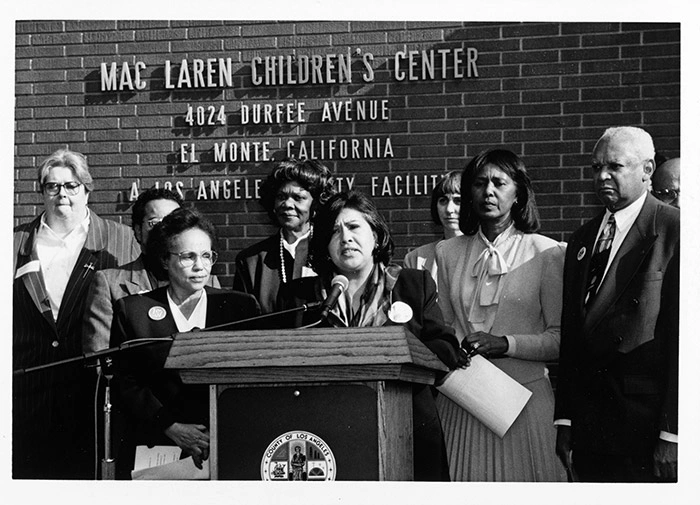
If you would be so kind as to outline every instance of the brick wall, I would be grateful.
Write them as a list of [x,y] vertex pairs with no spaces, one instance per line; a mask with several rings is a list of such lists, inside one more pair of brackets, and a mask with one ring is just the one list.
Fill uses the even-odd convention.
[[[275,231],[257,202],[249,199],[197,200],[193,182],[245,177],[262,178],[269,172],[272,162],[212,163],[212,145],[224,141],[269,141],[274,158],[283,157],[287,140],[346,138],[391,138],[393,158],[325,160],[338,176],[356,175],[359,189],[369,192],[371,175],[437,174],[464,167],[469,158],[485,148],[502,145],[523,156],[534,183],[544,234],[563,240],[598,208],[587,171],[594,142],[605,127],[624,124],[642,126],[653,135],[658,151],[669,157],[680,155],[680,24],[637,23],[501,23],[142,21],[21,21],[16,23],[15,223],[25,222],[41,212],[41,198],[35,191],[35,167],[55,149],[66,146],[86,154],[97,189],[91,196],[91,208],[101,215],[128,223],[130,214],[129,190],[134,182],[142,189],[166,181],[183,181],[186,200],[205,212],[218,225],[223,253],[214,271],[230,286],[235,253]],[[256,56],[346,53],[348,49],[374,54],[375,81],[338,84],[252,86],[249,61]],[[477,48],[479,77],[398,82],[391,75],[396,51],[453,48]],[[399,261],[409,248],[434,240],[440,232],[430,221],[428,195],[375,197],[393,232]],[[233,58],[234,86],[222,89],[164,90],[164,60],[176,63],[182,59]],[[320,109],[324,101],[388,99],[389,121],[320,123]],[[307,124],[241,125],[241,104],[301,102],[311,111]],[[145,62],[146,91],[101,92],[100,64],[112,62]],[[187,106],[225,106],[226,125],[191,127],[183,122]],[[195,143],[201,155],[199,164],[179,163],[181,143]]]

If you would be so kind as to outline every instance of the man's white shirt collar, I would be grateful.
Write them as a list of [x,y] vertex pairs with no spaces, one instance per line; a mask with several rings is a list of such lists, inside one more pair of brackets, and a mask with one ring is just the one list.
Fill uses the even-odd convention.
[[[614,212],[616,228],[604,276],[604,278],[621,245],[641,212],[645,199],[649,196],[646,190],[639,198],[626,207]],[[612,212],[606,209],[602,222],[599,228],[597,237],[599,237],[609,218]]]

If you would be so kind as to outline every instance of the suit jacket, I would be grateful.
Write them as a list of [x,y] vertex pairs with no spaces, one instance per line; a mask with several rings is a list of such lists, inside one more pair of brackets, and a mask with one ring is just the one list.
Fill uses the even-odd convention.
[[[183,384],[177,371],[163,369],[172,342],[166,342],[125,351],[115,359],[115,376],[120,406],[130,422],[130,428],[138,443],[159,444],[173,444],[162,432],[174,422],[209,424],[208,397],[208,387]],[[111,334],[111,345],[118,345],[129,339],[168,337],[178,332],[167,299],[167,287],[162,287],[147,293],[125,297],[116,302]],[[226,291],[206,286],[207,302],[206,326],[213,326],[254,316],[261,312],[254,297],[243,293]],[[150,309],[159,307],[165,310],[164,318],[153,318]]]
[[[280,273],[281,264],[280,259],[280,234],[276,233],[270,237],[243,250],[236,257],[236,268],[232,289],[254,295],[260,304],[263,313],[266,314],[280,310],[281,299],[286,297],[286,293],[280,293],[281,282]],[[284,248],[285,270],[288,283],[293,279],[294,260],[289,252]],[[304,238],[297,248],[297,254],[304,257],[297,257],[297,262],[306,260],[308,244],[308,238]],[[289,286],[283,286],[283,292]]]
[[605,454],[651,455],[660,431],[677,433],[680,226],[679,211],[647,195],[641,211],[613,260],[596,296],[588,309],[583,306],[591,255],[603,214],[587,223],[573,234],[568,248],[565,267],[560,374],[556,397],[555,418],[572,420],[572,442],[575,448]]
[[[516,346],[512,356],[495,359],[490,361],[522,384],[542,379],[545,372],[545,361],[556,361],[559,353],[563,266],[566,246],[542,235],[517,232],[520,241],[508,271],[505,276],[491,333],[495,335],[509,335],[515,340]],[[472,246],[478,239],[476,235],[464,235],[441,242],[436,249],[440,290],[439,301],[446,323],[455,328],[457,336],[460,341],[469,333],[468,310],[461,294],[465,283],[475,282],[468,264]]]
[[[403,268],[400,272],[391,293],[392,302],[402,301],[412,308],[412,318],[403,325],[416,336],[451,369],[457,366],[459,346],[453,329],[444,323],[442,313],[437,301],[437,290],[428,271]],[[285,299],[282,308],[298,307],[306,303],[324,300],[329,287],[324,285],[321,277],[308,277],[293,280],[289,291],[290,296]],[[318,319],[318,310],[300,313],[296,321],[296,326],[313,323]],[[387,319],[385,325],[396,324]],[[325,322],[326,327],[330,324]]]
[[[116,301],[126,296],[147,292],[167,284],[167,281],[158,281],[154,277],[150,277],[145,265],[143,254],[135,260],[119,268],[112,268],[96,272],[87,294],[88,304],[85,313],[83,324],[83,352],[87,353],[104,349],[109,346],[110,332],[113,314],[113,306]],[[218,277],[211,275],[207,284],[213,287],[220,288]]]
[[[444,324],[440,308],[437,302],[437,290],[429,272],[410,269],[402,269],[391,292],[392,302],[404,302],[412,308],[412,317],[404,326],[415,335],[445,364],[451,369],[457,368],[459,346],[453,330]],[[414,456],[414,480],[428,480],[432,481],[449,480],[446,451],[443,439],[443,434],[434,400],[433,391],[429,386],[416,384],[413,388]],[[293,280],[291,292],[295,295],[290,306],[299,306],[307,302],[324,300],[321,277],[309,277]],[[308,316],[308,322],[316,321],[318,315],[311,312]],[[385,325],[396,324],[387,319]]]
[[[87,299],[88,288],[96,272],[102,269],[119,266],[135,259],[141,251],[130,229],[113,221],[102,219],[92,211],[87,236],[70,277],[55,322],[50,306],[44,281],[33,246],[35,236],[40,223],[40,216],[30,223],[18,226],[14,232],[15,277],[13,288],[13,369],[22,369],[78,356],[82,353],[81,337],[82,321]],[[87,422],[88,435],[92,433],[91,422],[91,392],[94,388],[94,372],[87,374],[80,363],[14,377],[13,383],[13,439],[17,458],[25,458],[32,451],[55,462],[56,472],[60,470],[62,464],[55,461],[63,450],[56,447],[57,440],[45,447],[44,437],[55,438],[48,434],[62,433],[58,438],[87,437],[83,431]],[[15,459],[15,469],[19,471],[23,463]]]
[[437,274],[438,270],[435,253],[436,247],[441,240],[439,240],[419,247],[406,254],[403,261],[404,267],[428,271],[437,285],[438,279]]

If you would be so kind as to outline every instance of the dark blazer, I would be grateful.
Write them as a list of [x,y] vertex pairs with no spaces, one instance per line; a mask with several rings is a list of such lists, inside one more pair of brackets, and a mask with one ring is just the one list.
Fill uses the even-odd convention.
[[[172,343],[166,342],[125,351],[115,359],[115,376],[119,405],[127,417],[134,443],[174,445],[162,432],[174,422],[209,424],[208,391],[207,386],[189,385],[183,384],[177,371],[163,369]],[[116,346],[129,339],[168,337],[178,332],[167,299],[167,286],[147,293],[125,297],[116,302],[111,334],[111,345]],[[205,287],[208,299],[206,322],[207,327],[251,317],[260,313],[259,307],[254,297],[246,294]],[[155,307],[163,308],[166,315],[161,319],[153,318],[151,310]]]
[[[97,270],[120,266],[138,257],[140,249],[130,228],[112,221],[103,219],[92,211],[87,237],[68,282],[57,319],[54,321],[41,271],[26,267],[30,262],[38,259],[33,251],[34,238],[40,223],[40,216],[30,223],[18,226],[14,232],[15,277],[13,287],[13,370],[21,369],[82,355],[81,334],[82,322],[88,288]],[[85,371],[81,363],[13,377],[13,473],[15,477],[52,478],[92,478],[92,418],[92,404],[96,377],[94,371]]]
[[[96,273],[87,295],[88,303],[85,311],[83,327],[83,351],[88,353],[109,347],[110,331],[113,314],[113,306],[116,301],[126,296],[147,292],[163,285],[167,285],[168,281],[159,281],[153,276],[149,274],[144,262],[144,256],[142,255],[135,260],[121,267],[102,270]],[[206,284],[220,289],[220,284],[216,276],[212,275]]]
[[566,250],[559,376],[556,394],[555,418],[572,420],[572,443],[574,450],[603,454],[650,456],[661,431],[678,434],[678,369],[680,224],[678,210],[647,196],[640,213],[613,260],[594,300],[588,309],[583,306],[590,258],[603,213],[573,233]]
[[[270,237],[245,249],[238,254],[235,262],[236,268],[232,289],[254,295],[260,304],[262,313],[267,314],[281,309],[281,299],[286,297],[286,293],[280,293],[281,279],[280,270],[281,266],[280,257],[280,234],[276,233]],[[290,282],[293,278],[294,260],[288,251],[284,249],[285,268],[286,276]],[[298,252],[305,255],[309,239],[305,239],[297,247]]]
[[[435,284],[429,272],[403,268],[392,291],[392,302],[401,301],[410,306],[413,313],[411,320],[405,323],[405,327],[415,335],[451,369],[457,368],[459,345],[453,329],[444,324],[441,311],[437,301],[437,293]],[[434,389],[426,385],[413,385],[414,457],[414,479],[424,481],[440,481],[449,480],[448,465],[442,430],[434,400]],[[292,284],[295,295],[290,305],[299,306],[303,303],[322,300],[322,280],[318,277],[309,277],[295,280]],[[305,322],[315,321],[318,317],[318,313],[310,312],[305,317]],[[396,324],[388,320],[385,324]]]

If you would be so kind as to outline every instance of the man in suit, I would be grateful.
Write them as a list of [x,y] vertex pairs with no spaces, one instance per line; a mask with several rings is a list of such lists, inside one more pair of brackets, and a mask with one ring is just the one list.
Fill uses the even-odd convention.
[[[87,291],[96,271],[125,264],[138,256],[139,248],[128,228],[110,220],[104,220],[88,209],[87,204],[93,185],[85,156],[62,148],[45,160],[38,171],[38,186],[44,200],[44,212],[30,223],[18,226],[14,233],[13,331],[13,369],[19,371],[81,355],[81,329]],[[18,478],[93,478],[92,399],[95,375],[85,370],[81,362],[27,373],[18,372],[13,379],[13,477]]]
[[595,146],[593,154],[593,175],[596,194],[605,206],[606,210],[576,231],[569,241],[565,263],[559,379],[556,394],[555,423],[558,427],[557,454],[580,480],[598,482],[632,482],[675,481],[677,477],[678,349],[680,227],[678,210],[659,201],[648,194],[649,180],[655,168],[653,142],[649,134],[640,128],[618,127],[607,129]]
[[[97,272],[88,292],[88,305],[85,312],[83,330],[83,351],[87,353],[109,348],[110,330],[113,314],[113,306],[116,301],[126,296],[146,292],[168,284],[168,280],[157,277],[151,261],[144,253],[150,230],[167,215],[184,204],[179,194],[167,189],[154,187],[147,190],[138,197],[132,208],[132,227],[135,240],[141,245],[142,254],[132,262],[117,268],[111,268]],[[216,276],[211,275],[208,285],[219,288],[220,284]]]

